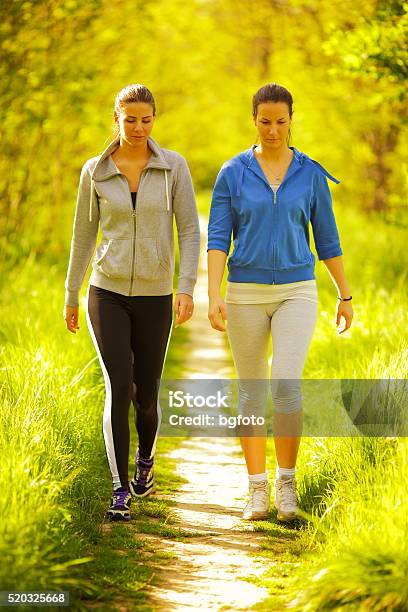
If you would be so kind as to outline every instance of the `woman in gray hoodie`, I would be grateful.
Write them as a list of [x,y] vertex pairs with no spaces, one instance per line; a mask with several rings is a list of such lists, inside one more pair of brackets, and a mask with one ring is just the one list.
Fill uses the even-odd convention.
[[[129,520],[131,497],[145,497],[154,490],[153,460],[158,430],[160,425],[160,408],[158,400],[158,382],[161,377],[173,320],[172,308],[178,325],[188,320],[193,314],[193,291],[196,280],[200,245],[199,223],[191,177],[186,161],[180,154],[160,147],[150,136],[154,123],[156,111],[154,97],[144,85],[128,85],[117,94],[114,108],[115,138],[101,154],[88,160],[83,166],[80,178],[67,276],[64,313],[67,329],[74,334],[78,328],[78,295],[95,247],[99,227],[102,235],[93,262],[87,297],[87,324],[98,355],[105,382],[106,393],[103,417],[103,431],[107,457],[113,481],[113,493],[107,517],[113,520]],[[131,400],[134,405],[139,444],[135,456],[136,468],[134,478],[128,483],[129,433],[128,415]],[[180,258],[177,293],[173,302],[174,250],[173,213],[176,221]]]

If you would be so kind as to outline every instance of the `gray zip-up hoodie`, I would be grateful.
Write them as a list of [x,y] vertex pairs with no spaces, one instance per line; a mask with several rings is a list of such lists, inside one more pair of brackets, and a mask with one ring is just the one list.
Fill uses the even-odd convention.
[[151,137],[147,138],[152,154],[141,174],[135,210],[133,208],[128,181],[115,165],[111,155],[119,146],[119,136],[99,156],[89,159],[82,168],[79,185],[68,269],[65,284],[65,305],[77,306],[79,293],[87,269],[95,248],[99,224],[102,235],[92,265],[90,284],[127,296],[146,295],[165,295],[173,292],[174,257],[173,212],[176,220],[180,257],[177,293],[185,293],[192,296],[196,281],[200,244],[200,232],[194,192],[191,177],[186,161],[180,154],[160,147]]

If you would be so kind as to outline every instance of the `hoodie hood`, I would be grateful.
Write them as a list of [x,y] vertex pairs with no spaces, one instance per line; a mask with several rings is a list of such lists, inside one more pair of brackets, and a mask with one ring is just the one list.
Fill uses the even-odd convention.
[[[120,173],[113,161],[110,155],[119,148],[120,140],[120,136],[118,136],[108,145],[100,155],[91,175],[92,180],[97,181],[102,181]],[[148,145],[152,152],[152,154],[145,168],[153,168],[167,170],[172,169],[166,160],[160,147],[153,138],[148,137]]]
[[[96,197],[95,182],[104,181],[121,174],[111,156],[112,153],[117,150],[120,144],[120,137],[119,135],[112,141],[111,141],[101,154],[97,157],[97,161],[91,173],[91,189],[89,207],[89,221],[92,222],[92,207]],[[170,207],[168,185],[168,177],[167,172],[171,170],[171,167],[167,161],[162,150],[156,141],[152,138],[148,136],[148,145],[152,153],[150,158],[144,169],[159,169],[164,170],[164,175],[166,187],[167,211]]]
[[[290,146],[289,148],[294,152],[294,158],[292,163],[294,163],[294,171],[298,168],[302,167],[305,164],[313,164],[321,173],[334,182],[338,184],[340,181],[334,177],[318,162],[312,159],[306,154],[300,151],[294,147]],[[240,196],[242,183],[244,175],[245,169],[250,167],[256,158],[255,159],[254,149],[256,145],[253,145],[251,148],[243,152],[236,157],[241,162],[241,166],[239,170],[236,193],[238,197]]]

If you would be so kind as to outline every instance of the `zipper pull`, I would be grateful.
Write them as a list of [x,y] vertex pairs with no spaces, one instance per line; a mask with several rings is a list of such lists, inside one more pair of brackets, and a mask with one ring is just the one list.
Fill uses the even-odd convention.
[[136,211],[134,208],[131,213],[132,217],[136,217]]
[[274,206],[276,206],[276,192],[273,192],[274,200]]

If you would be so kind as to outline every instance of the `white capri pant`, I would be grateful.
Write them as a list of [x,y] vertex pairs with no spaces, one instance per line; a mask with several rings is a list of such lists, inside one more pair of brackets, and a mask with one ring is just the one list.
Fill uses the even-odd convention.
[[270,378],[270,383],[275,412],[288,414],[300,411],[302,407],[301,394],[301,380],[308,349],[314,332],[318,314],[317,288],[314,281],[308,289],[308,299],[305,298],[305,292],[300,283],[268,286],[268,296],[274,298],[267,303],[230,303],[226,297],[227,321],[227,332],[239,381],[239,414],[259,414],[265,410],[269,385],[268,372],[268,348],[270,336],[272,336],[273,353]]

